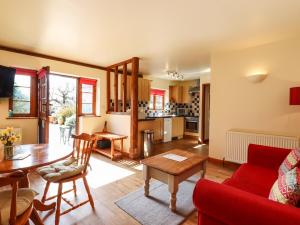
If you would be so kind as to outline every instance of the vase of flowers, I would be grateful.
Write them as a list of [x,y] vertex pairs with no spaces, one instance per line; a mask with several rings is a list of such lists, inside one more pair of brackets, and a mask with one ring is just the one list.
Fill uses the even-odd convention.
[[0,134],[0,140],[3,145],[4,145],[4,159],[10,159],[13,157],[14,153],[14,143],[18,141],[20,138],[21,137],[14,132],[12,127],[7,127],[7,128],[1,131]]

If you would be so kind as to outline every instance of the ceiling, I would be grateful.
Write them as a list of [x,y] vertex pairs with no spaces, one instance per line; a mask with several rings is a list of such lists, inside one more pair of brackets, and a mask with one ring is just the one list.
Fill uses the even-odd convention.
[[24,1],[16,0],[0,0],[0,44],[32,51],[103,66],[107,66],[116,62],[135,56],[141,57],[141,73],[163,77],[165,69],[176,70],[185,75],[186,79],[192,79],[202,74],[206,74],[210,65],[210,55],[212,51],[250,47],[283,39],[300,34],[300,0],[294,0],[187,0],[65,0],[28,0]]

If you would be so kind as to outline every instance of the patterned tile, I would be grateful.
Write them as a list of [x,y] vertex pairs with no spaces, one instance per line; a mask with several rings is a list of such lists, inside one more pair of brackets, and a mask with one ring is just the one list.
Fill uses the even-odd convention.
[[[192,93],[191,103],[185,103],[183,104],[179,103],[169,102],[165,104],[165,108],[164,113],[177,113],[177,108],[183,108],[188,109],[188,112],[189,116],[199,116],[200,108],[200,97],[199,93]],[[139,101],[138,103],[138,107],[139,111],[144,110],[147,116],[154,116],[159,115],[157,114],[162,112],[160,111],[150,110],[149,106],[149,102],[145,101]],[[126,109],[129,110],[131,109],[130,105],[130,101],[127,101],[126,105]],[[110,103],[112,109],[114,105],[114,103],[112,99],[111,98]],[[120,101],[119,105],[121,108],[122,104]]]

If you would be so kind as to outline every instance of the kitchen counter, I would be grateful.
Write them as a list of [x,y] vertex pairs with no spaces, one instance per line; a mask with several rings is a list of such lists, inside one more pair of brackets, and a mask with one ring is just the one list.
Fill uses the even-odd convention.
[[149,116],[142,119],[138,119],[138,121],[146,121],[150,120],[149,121],[161,118],[172,118],[177,117],[192,118],[199,118],[199,116],[195,116],[183,115],[177,116],[179,115],[164,115],[160,116]]
[[157,118],[151,118],[147,117],[143,119],[138,119],[138,121],[152,121],[156,119]]
[[185,116],[171,115],[163,115],[159,116],[149,116],[145,118],[147,119],[148,118],[152,119],[152,118],[156,119],[154,118],[166,118],[181,117],[185,117]]
[[149,121],[161,118],[167,118],[182,117],[187,117],[191,118],[192,117],[199,118],[199,116],[194,116],[180,115],[181,116],[175,115],[164,115],[160,116],[150,116],[142,119],[138,119],[138,121]]
[[153,130],[154,132],[154,143],[158,143],[162,142],[163,138],[163,129],[164,123],[163,118],[146,118],[144,119],[139,119],[138,122],[138,147],[139,149],[143,149],[143,138],[144,130]]

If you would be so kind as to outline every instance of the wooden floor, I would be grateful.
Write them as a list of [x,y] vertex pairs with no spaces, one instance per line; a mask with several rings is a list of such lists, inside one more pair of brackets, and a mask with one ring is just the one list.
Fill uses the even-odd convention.
[[[88,176],[88,181],[94,198],[96,211],[92,210],[89,203],[61,217],[60,224],[65,225],[77,224],[84,225],[134,225],[139,223],[128,215],[114,204],[115,201],[129,193],[143,186],[143,183],[141,171],[142,167],[138,162],[130,160],[122,160],[114,162],[98,154],[93,154],[91,161],[91,170]],[[198,145],[196,141],[191,139],[183,139],[174,141],[167,143],[155,145],[155,153],[161,153],[176,148],[186,150],[204,155],[208,155],[208,145]],[[222,166],[208,163],[207,168],[207,173],[206,178],[217,182],[221,182],[232,175],[233,170],[228,168],[223,168]],[[45,184],[36,173],[31,173],[30,178],[32,187],[37,190],[40,194],[37,198],[41,198]],[[68,198],[76,201],[84,200],[86,196],[81,182],[78,182],[78,198],[74,199],[73,192],[69,194]],[[54,213],[40,213],[41,217],[43,218],[46,225],[50,225],[54,224]],[[187,225],[197,224],[197,214],[194,213],[182,224]],[[50,194],[57,193],[57,186],[53,185],[50,189]],[[63,203],[62,208],[67,209],[67,205]]]

